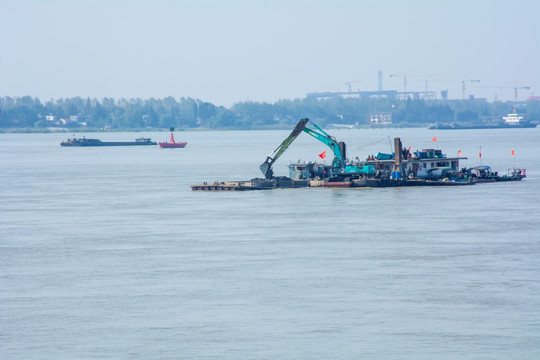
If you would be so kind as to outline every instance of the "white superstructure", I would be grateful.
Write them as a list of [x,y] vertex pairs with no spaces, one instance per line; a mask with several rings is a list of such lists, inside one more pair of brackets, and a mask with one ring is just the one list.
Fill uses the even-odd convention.
[[525,116],[522,114],[518,114],[517,115],[516,110],[514,107],[514,111],[506,116],[502,117],[502,118],[505,122],[506,125],[512,125],[517,126],[515,125],[520,125],[520,122],[523,121],[523,120]]

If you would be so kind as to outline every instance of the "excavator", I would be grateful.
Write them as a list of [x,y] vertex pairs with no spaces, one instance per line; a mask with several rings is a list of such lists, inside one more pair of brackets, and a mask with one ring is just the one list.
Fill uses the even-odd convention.
[[302,131],[306,133],[329,146],[334,154],[334,158],[332,162],[332,173],[335,174],[345,171],[346,163],[345,164],[346,154],[346,146],[344,142],[339,142],[333,137],[328,134],[318,126],[312,122],[314,129],[306,127],[309,119],[305,118],[300,120],[291,133],[266,159],[264,163],[260,165],[260,169],[267,180],[273,178],[272,166],[283,153],[298,136]]

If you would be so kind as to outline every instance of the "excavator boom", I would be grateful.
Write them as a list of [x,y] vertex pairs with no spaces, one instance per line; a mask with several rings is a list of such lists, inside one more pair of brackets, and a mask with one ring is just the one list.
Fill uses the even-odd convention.
[[331,149],[334,154],[334,158],[332,163],[332,167],[333,171],[338,172],[342,171],[345,167],[345,145],[343,142],[339,142],[333,137],[328,134],[316,124],[312,123],[316,130],[305,127],[303,131],[327,145]]
[[330,147],[334,154],[336,158],[343,160],[343,155],[341,149],[337,140],[328,134],[318,126],[313,123],[312,124],[318,131],[305,127],[304,127],[303,131]]
[[343,142],[339,142],[314,123],[312,123],[314,129],[308,128],[307,125],[308,119],[306,118],[300,120],[291,133],[266,159],[264,163],[260,165],[260,169],[267,180],[273,177],[272,166],[276,161],[296,138],[303,131],[330,147],[334,154],[334,158],[332,164],[333,171],[338,172],[342,171],[345,167],[345,145]]
[[260,169],[265,177],[268,179],[272,178],[273,174],[271,167],[275,162],[289,146],[304,129],[306,125],[309,120],[306,118],[300,120],[291,133],[273,152],[269,155],[264,163],[260,165]]

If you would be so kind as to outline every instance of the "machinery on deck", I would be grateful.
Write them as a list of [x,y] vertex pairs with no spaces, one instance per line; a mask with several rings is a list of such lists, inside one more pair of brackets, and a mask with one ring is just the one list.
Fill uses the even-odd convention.
[[[394,138],[394,154],[378,154],[374,157],[370,156],[364,161],[347,161],[345,143],[339,142],[314,123],[312,128],[307,127],[308,119],[304,118],[300,120],[288,137],[267,157],[264,163],[259,166],[265,178],[256,178],[246,181],[233,181],[205,183],[191,186],[193,190],[214,191],[234,191],[318,187],[380,187],[403,186],[429,186],[472,185],[471,176],[465,176],[457,171],[460,159],[466,159],[461,156],[449,158],[439,150],[426,149],[412,153],[410,148],[404,148],[399,137]],[[331,165],[308,161],[289,164],[289,176],[273,176],[272,166],[298,136],[301,132],[305,132],[328,146],[335,155]],[[426,171],[441,167],[446,167],[452,170],[433,179],[425,178],[418,175],[421,171]],[[521,180],[525,175],[525,171],[516,169],[512,176],[502,177],[500,181]]]
[[345,168],[346,150],[346,146],[344,142],[339,142],[333,137],[328,134],[318,126],[313,123],[312,124],[317,130],[309,129],[311,128],[304,127],[303,131],[320,141],[327,145],[331,149],[334,154],[334,158],[332,162],[332,173],[337,174],[335,173],[343,172]]
[[306,124],[309,120],[306,118],[300,120],[291,133],[267,158],[264,163],[260,165],[260,169],[267,180],[273,177],[273,172],[271,168],[274,163],[304,129]]
[[336,174],[345,170],[346,146],[344,142],[338,142],[335,138],[328,134],[318,126],[316,124],[312,123],[315,129],[308,128],[307,123],[310,119],[305,118],[300,120],[291,133],[266,159],[264,163],[260,165],[260,169],[267,180],[273,177],[272,166],[277,160],[296,138],[303,131],[327,145],[331,149],[334,154],[334,158],[332,162],[332,173]]

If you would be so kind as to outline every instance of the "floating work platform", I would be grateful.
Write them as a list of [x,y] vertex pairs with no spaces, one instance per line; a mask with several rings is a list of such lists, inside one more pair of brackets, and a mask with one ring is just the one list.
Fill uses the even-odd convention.
[[200,185],[193,185],[191,186],[192,190],[209,191],[235,191],[254,190],[254,188],[246,187],[239,184],[241,183],[226,183],[228,184],[215,182],[210,184],[205,183]]
[[[459,160],[467,158],[458,153],[458,157],[448,157],[437,149],[424,149],[420,151],[413,152],[411,147],[407,148],[403,147],[400,138],[394,138],[394,152],[390,154],[379,153],[375,156],[368,156],[366,161],[348,161],[346,155],[346,146],[344,142],[339,142],[314,123],[314,129],[305,126],[309,120],[305,118],[300,120],[291,133],[266,159],[264,163],[259,166],[265,178],[257,178],[247,181],[217,182],[191,186],[192,190],[213,191],[236,191],[299,188],[313,187],[330,188],[367,188],[421,186],[463,186],[474,185],[481,177],[480,173],[473,172],[482,169],[476,168],[466,172],[464,168],[460,171]],[[309,161],[289,164],[289,177],[274,177],[272,167],[275,162],[301,132],[305,132],[330,147],[335,156],[330,165],[322,164]],[[503,177],[494,177],[495,181],[507,181],[520,180],[526,176],[525,170],[515,169],[513,173]],[[318,154],[323,160],[326,156],[326,152]]]
[[296,188],[309,187],[310,185],[308,180],[295,180],[285,177],[276,177],[278,178],[265,179],[257,178],[246,181],[234,181],[205,183],[198,185],[191,185],[192,190],[205,191],[238,191],[261,190],[266,190],[280,188]]
[[307,180],[295,180],[283,177],[278,179],[274,178],[270,179],[254,179],[246,181],[214,182],[191,186],[192,190],[201,191],[238,191],[261,190],[282,189],[316,187],[329,188],[366,188],[424,186],[461,186],[474,185],[475,181],[453,181],[437,180],[415,179],[377,179],[373,178],[361,179],[355,179],[348,181]]

